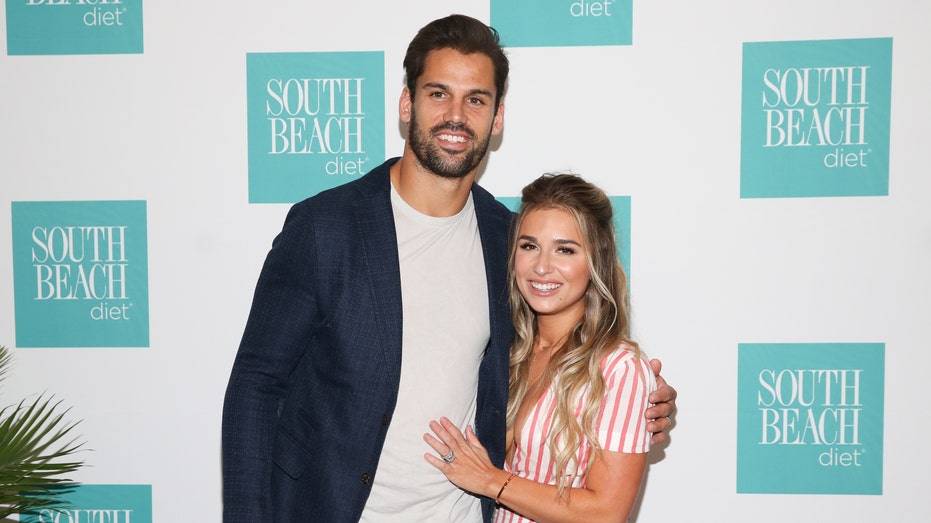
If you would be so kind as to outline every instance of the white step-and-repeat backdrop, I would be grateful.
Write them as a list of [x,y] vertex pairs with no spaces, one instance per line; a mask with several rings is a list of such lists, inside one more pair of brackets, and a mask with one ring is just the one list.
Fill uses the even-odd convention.
[[670,444],[655,450],[634,519],[642,522],[925,521],[929,422],[922,379],[931,363],[926,337],[931,320],[931,218],[927,136],[931,4],[915,0],[727,1],[536,0],[306,2],[144,2],[140,0],[5,0],[0,79],[0,343],[13,349],[14,366],[0,389],[2,407],[45,392],[63,400],[88,447],[72,514],[54,521],[123,523],[221,521],[220,417],[223,394],[261,264],[291,202],[354,178],[402,150],[403,138],[396,105],[403,86],[402,56],[411,37],[428,21],[457,11],[480,18],[499,29],[512,62],[503,138],[495,143],[479,182],[504,200],[542,172],[572,170],[602,185],[620,208],[625,264],[630,272],[636,337],[681,394]]

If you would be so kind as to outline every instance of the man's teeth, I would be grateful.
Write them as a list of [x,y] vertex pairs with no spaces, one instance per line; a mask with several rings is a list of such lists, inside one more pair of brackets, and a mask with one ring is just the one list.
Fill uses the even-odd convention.
[[545,283],[547,284],[531,282],[531,286],[537,290],[546,291],[553,290],[561,286],[560,284],[554,283]]
[[466,140],[466,138],[461,136],[451,135],[446,134],[442,134],[437,137],[445,141],[460,143],[464,143]]

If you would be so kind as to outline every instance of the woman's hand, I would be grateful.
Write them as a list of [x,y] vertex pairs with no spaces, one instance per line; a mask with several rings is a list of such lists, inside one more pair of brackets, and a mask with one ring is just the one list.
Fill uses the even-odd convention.
[[[448,419],[444,417],[438,421],[431,421],[429,426],[435,435],[428,433],[424,433],[424,440],[440,457],[428,452],[423,456],[431,464],[446,475],[450,482],[466,491],[483,496],[494,498],[495,494],[492,490],[500,486],[507,478],[509,474],[493,465],[486,450],[481,444],[471,428],[467,426],[465,435]],[[450,456],[444,461],[445,456]]]
[[[425,459],[444,474],[452,483],[466,491],[498,501],[513,511],[536,521],[569,522],[626,521],[638,494],[647,460],[647,453],[633,454],[605,451],[593,462],[586,478],[586,488],[572,488],[571,496],[558,496],[556,486],[517,477],[495,467],[470,427],[466,429],[465,436],[449,419],[441,418],[439,422],[431,421],[429,425],[434,434],[426,433],[424,439],[436,453],[425,453]],[[500,500],[495,498],[502,492]],[[443,460],[449,455],[449,462]]]

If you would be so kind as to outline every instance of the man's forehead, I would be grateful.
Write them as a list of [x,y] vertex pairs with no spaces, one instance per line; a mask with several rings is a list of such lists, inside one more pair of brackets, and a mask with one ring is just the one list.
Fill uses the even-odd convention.
[[490,57],[482,53],[471,53],[467,54],[450,48],[429,51],[425,59],[423,72],[417,82],[420,86],[430,83],[451,86],[455,85],[461,87],[469,84],[471,89],[490,90],[494,93],[494,67]]

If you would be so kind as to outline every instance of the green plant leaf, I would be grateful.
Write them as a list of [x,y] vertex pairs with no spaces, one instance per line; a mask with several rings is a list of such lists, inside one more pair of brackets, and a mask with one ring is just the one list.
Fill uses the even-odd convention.
[[[70,409],[62,409],[60,400],[48,397],[43,393],[30,402],[25,399],[16,404],[0,409],[0,518],[44,508],[57,509],[67,508],[67,504],[63,497],[76,483],[62,476],[72,473],[83,465],[83,461],[75,461],[71,456],[83,448],[84,443],[74,434],[74,429],[79,422],[66,421],[65,416]],[[11,354],[6,347],[0,345],[0,381],[7,375],[11,361]]]

